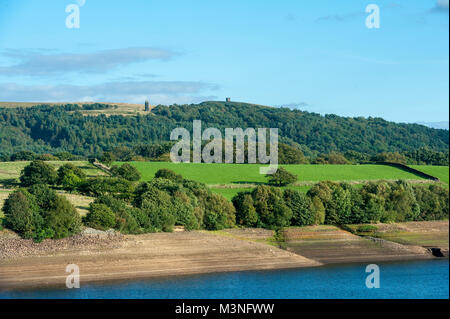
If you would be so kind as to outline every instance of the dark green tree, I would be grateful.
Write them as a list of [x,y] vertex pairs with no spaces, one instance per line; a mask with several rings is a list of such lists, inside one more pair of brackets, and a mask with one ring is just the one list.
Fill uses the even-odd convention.
[[36,184],[46,184],[51,185],[56,184],[57,174],[53,166],[42,161],[33,161],[25,167],[21,173],[20,180],[22,186],[30,186]]
[[269,183],[270,185],[279,186],[285,186],[293,183],[297,181],[297,176],[293,174],[285,169],[281,167],[279,167],[275,173],[266,175],[269,179]]

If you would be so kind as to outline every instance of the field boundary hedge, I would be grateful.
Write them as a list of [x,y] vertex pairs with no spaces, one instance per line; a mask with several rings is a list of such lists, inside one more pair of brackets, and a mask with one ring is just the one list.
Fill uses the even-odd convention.
[[438,182],[440,182],[440,179],[434,176],[428,174],[421,171],[408,166],[404,164],[399,163],[385,162],[378,162],[380,163],[375,163],[377,164],[390,166],[405,170],[411,173],[413,173],[427,179],[432,180]]

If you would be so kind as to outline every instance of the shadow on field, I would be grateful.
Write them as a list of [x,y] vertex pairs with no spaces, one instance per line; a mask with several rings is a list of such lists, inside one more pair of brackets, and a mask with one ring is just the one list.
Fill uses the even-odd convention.
[[4,188],[8,188],[13,187],[21,185],[20,184],[19,180],[15,178],[11,178],[9,179],[0,179],[0,185],[3,185]]
[[398,163],[383,162],[381,163],[375,163],[378,165],[385,165],[397,168],[398,169],[409,173],[421,178],[423,178],[435,181],[439,181],[439,178],[436,177],[425,173],[418,170],[410,167],[406,165]]

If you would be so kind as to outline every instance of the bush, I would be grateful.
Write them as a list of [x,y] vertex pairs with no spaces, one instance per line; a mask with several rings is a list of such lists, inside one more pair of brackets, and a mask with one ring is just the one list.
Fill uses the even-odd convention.
[[100,162],[106,165],[106,166],[110,166],[111,164],[115,159],[114,155],[110,152],[104,152],[100,158]]
[[55,184],[57,178],[57,174],[54,167],[42,161],[32,161],[29,165],[25,167],[21,173],[20,180],[22,186],[30,186],[36,184],[47,184],[51,185]]
[[32,153],[34,152],[26,151],[21,151],[11,155],[11,161],[32,161],[36,159],[36,154]]
[[5,202],[3,209],[5,216],[5,226],[15,231],[23,238],[32,238],[36,241],[41,241],[46,238],[63,238],[74,234],[80,232],[81,219],[73,206],[64,197],[59,196],[45,185],[35,185],[28,190],[21,189],[12,193]]
[[334,152],[330,152],[329,154],[320,156],[316,158],[313,162],[313,164],[350,164],[350,163],[344,155],[340,153]]
[[325,224],[344,224],[351,223],[353,218],[352,213],[358,208],[353,206],[352,197],[354,199],[352,187],[346,183],[341,184],[329,181],[324,181],[316,184],[308,191],[307,195],[311,198],[317,197],[316,201],[320,199],[325,211]]
[[208,197],[205,212],[204,218],[203,222],[205,229],[212,230],[218,230],[235,226],[235,208],[227,199],[222,196],[217,194],[211,193]]
[[168,232],[172,231],[176,221],[171,196],[167,193],[161,190],[154,187],[150,187],[148,191],[142,195],[141,204],[141,208],[148,217],[147,225],[145,230],[149,232],[154,232],[163,231]]
[[178,192],[173,195],[172,200],[173,212],[176,219],[175,224],[184,226],[185,230],[194,230],[199,228],[199,221],[195,214],[195,210],[191,203],[191,198],[184,192]]
[[362,225],[357,228],[357,232],[362,233],[372,233],[378,230],[378,228],[376,226],[372,225]]
[[171,180],[175,182],[179,183],[183,182],[183,178],[181,175],[177,174],[171,170],[163,168],[163,169],[158,170],[155,174],[155,178],[162,178]]
[[128,234],[138,234],[142,232],[140,227],[134,216],[135,212],[134,211],[139,209],[130,206],[124,201],[109,195],[99,197],[93,202],[96,204],[103,204],[109,207],[115,215],[116,221],[114,228],[119,231]]
[[122,178],[129,181],[138,181],[141,179],[141,175],[139,171],[133,166],[127,163],[126,163],[121,166],[114,165],[111,169],[111,174],[112,172],[113,176]]
[[449,215],[449,190],[436,185],[416,185],[413,187],[416,200],[420,208],[420,214],[418,217],[419,220],[435,220],[448,219]]
[[18,233],[22,238],[32,238],[36,228],[35,222],[37,221],[36,215],[39,209],[35,201],[35,199],[27,190],[21,189],[10,194],[4,203],[3,210],[5,217],[5,226]]
[[284,199],[287,206],[292,210],[293,216],[291,221],[291,225],[299,226],[303,226],[310,225],[314,224],[316,220],[315,214],[312,208],[312,203],[311,199],[304,194],[296,190],[286,189],[284,192]]
[[418,203],[417,203],[413,189],[409,184],[403,181],[398,181],[393,183],[391,187],[391,192],[388,197],[386,201],[386,211],[395,212],[395,220],[400,222],[417,220],[420,214],[420,208]]
[[324,224],[325,220],[325,209],[319,197],[315,196],[312,200],[312,209],[314,213],[314,224],[318,225],[323,224]]
[[70,163],[67,163],[60,167],[57,172],[57,181],[58,185],[69,186],[67,187],[73,186],[70,181],[72,180],[76,180],[80,181],[86,178],[86,174],[78,167]]
[[285,169],[281,167],[279,167],[275,173],[270,175],[270,174],[266,175],[269,179],[269,183],[270,185],[279,186],[285,186],[289,184],[291,184],[297,181],[297,176],[291,173]]
[[89,211],[84,218],[83,221],[86,226],[102,230],[106,230],[114,227],[116,223],[116,219],[115,215],[109,207],[104,204],[100,204],[92,203],[89,208]]
[[255,209],[253,200],[250,193],[246,192],[240,192],[231,200],[236,210],[236,223],[243,226],[249,227],[253,227],[257,225],[258,221],[258,216]]
[[385,162],[396,163],[405,164],[407,163],[407,159],[404,155],[397,152],[384,152],[376,155],[371,158],[372,161],[379,162]]
[[81,219],[78,213],[75,208],[65,197],[57,195],[56,199],[50,204],[50,209],[44,212],[44,217],[46,228],[50,228],[53,233],[52,238],[56,239],[71,236],[80,232],[81,223]]
[[124,179],[112,177],[100,177],[96,178],[93,178],[86,181],[80,186],[80,190],[85,194],[91,196],[113,195],[117,196],[121,198],[127,198],[131,197],[134,189],[132,183]]
[[255,208],[258,215],[258,224],[262,227],[272,229],[281,228],[289,225],[292,218],[292,211],[285,203],[282,190],[277,188],[266,186],[259,186],[252,191],[252,196]]
[[42,211],[47,211],[51,209],[54,201],[55,201],[58,195],[57,194],[54,190],[43,184],[35,184],[27,189],[29,193],[33,195],[34,197],[34,201],[39,207]]

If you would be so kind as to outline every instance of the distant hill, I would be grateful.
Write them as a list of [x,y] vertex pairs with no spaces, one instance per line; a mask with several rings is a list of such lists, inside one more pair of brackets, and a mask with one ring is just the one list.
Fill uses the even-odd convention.
[[332,151],[344,152],[350,150],[372,154],[382,152],[407,151],[425,147],[437,151],[449,151],[449,131],[429,128],[416,124],[400,124],[386,121],[380,118],[353,118],[334,115],[323,115],[285,108],[277,108],[237,102],[217,102],[211,101],[189,105],[156,106],[150,112],[137,112],[133,114],[103,114],[114,111],[114,106],[99,106],[100,110],[92,110],[93,105],[84,107],[70,104],[60,106],[52,105],[23,108],[0,108],[0,155],[10,154],[23,150],[39,153],[53,153],[65,151],[81,155],[95,154],[120,146],[133,146],[169,140],[170,132],[177,127],[184,127],[191,130],[193,120],[202,120],[203,128],[214,127],[221,129],[228,127],[252,127],[279,128],[281,141],[293,145],[297,145],[307,154],[328,153]]
[[[122,115],[126,116],[135,115],[138,113],[144,113],[144,104],[117,103],[100,103],[115,106],[110,108],[97,110],[98,109],[90,110],[85,110],[83,113],[87,115],[95,115],[99,114],[112,115]],[[94,105],[99,103],[95,102],[69,102],[59,103],[37,102],[0,102],[0,108],[16,108],[20,107],[27,108],[43,104],[53,106],[64,105],[68,104],[87,105]],[[151,109],[154,106],[150,106]]]

